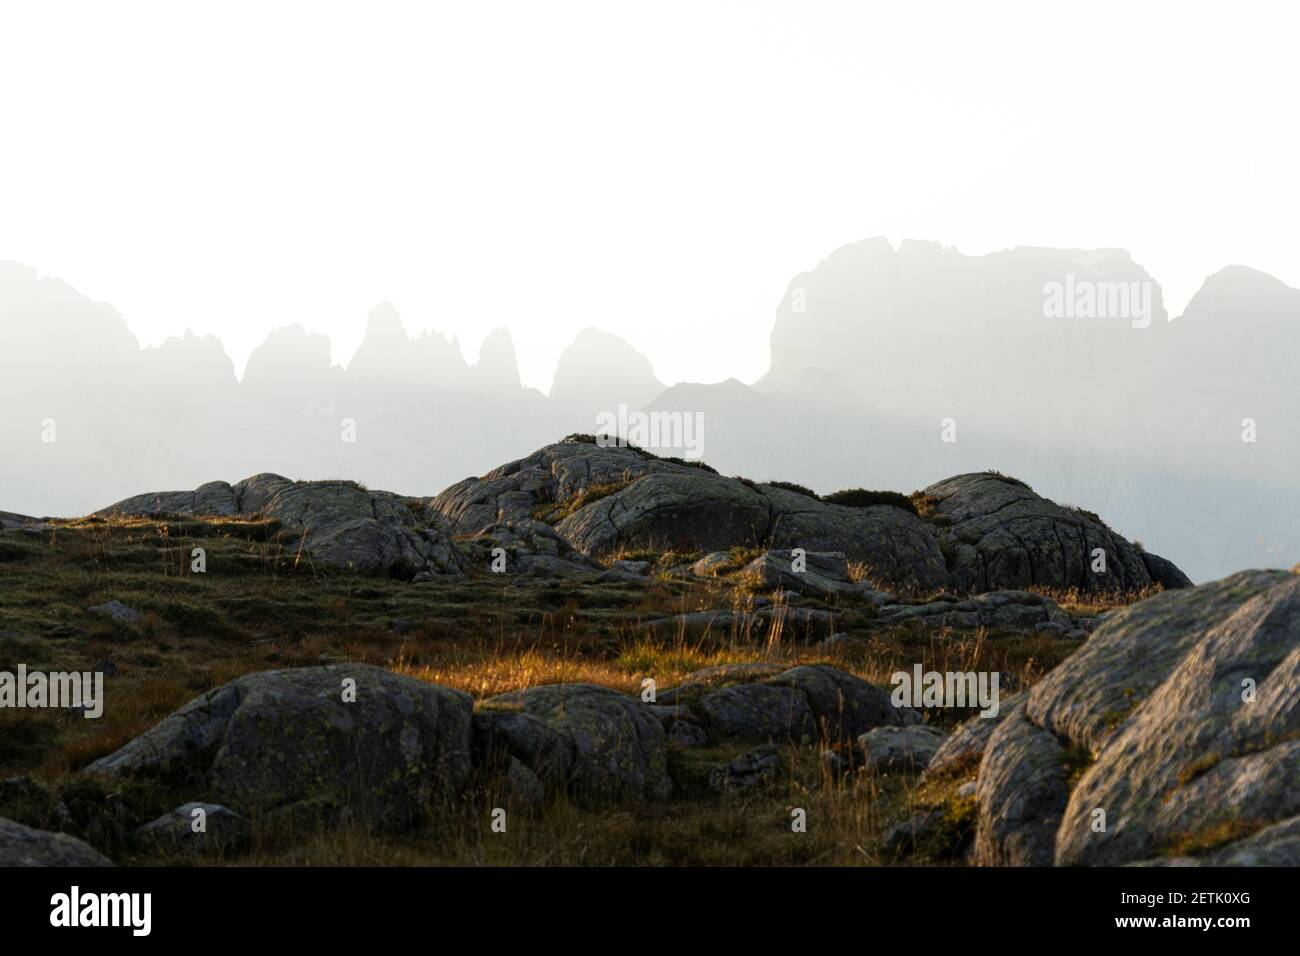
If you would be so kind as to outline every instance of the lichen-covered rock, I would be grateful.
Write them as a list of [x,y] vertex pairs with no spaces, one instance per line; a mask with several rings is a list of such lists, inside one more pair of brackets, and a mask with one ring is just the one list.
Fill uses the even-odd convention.
[[[1061,506],[1038,495],[1023,483],[990,472],[955,476],[924,489],[929,509],[945,523],[937,531],[949,556],[949,586],[963,593],[1026,588],[1034,585],[1095,591],[1137,591],[1153,585],[1152,575],[1139,549],[1089,513]],[[1093,571],[1096,550],[1104,553],[1105,571]],[[1171,564],[1161,573],[1167,582],[1175,582],[1175,568]]]
[[[1144,693],[1143,684],[1150,671],[1129,677],[1109,670],[1110,680],[1126,683],[1133,709],[1096,751],[1096,760],[1081,779],[1061,820],[1057,846],[1057,863],[1111,865],[1183,846],[1222,842],[1222,836],[1243,838],[1269,824],[1300,814],[1300,576],[1292,575],[1245,600],[1224,617],[1205,616],[1194,630],[1195,641],[1174,661],[1156,688]],[[1043,727],[1088,727],[1087,741],[1099,742],[1093,721],[1066,716],[1066,688],[1054,680],[1041,697],[1034,688],[1028,710]],[[1143,612],[1134,607],[1095,635],[1082,652],[1100,669],[1125,625],[1136,625]],[[1087,689],[1073,688],[1068,692],[1076,708],[1110,695],[1088,696]],[[1099,834],[1089,826],[1094,807],[1106,809],[1108,828]],[[1088,687],[1095,688],[1097,671],[1090,669]]]
[[94,867],[113,866],[112,862],[84,842],[66,834],[37,830],[4,818],[0,818],[0,867]]
[[1257,831],[1249,837],[1230,844],[1223,849],[1210,852],[1200,857],[1179,856],[1158,858],[1137,864],[1145,866],[1208,866],[1212,867],[1235,866],[1300,866],[1300,815]]
[[[1278,571],[1249,571],[1191,589],[1164,592],[1109,616],[1082,648],[1045,677],[988,739],[979,776],[981,858],[988,862],[1055,862],[1060,865],[1114,865],[1180,857],[1243,862],[1293,853],[1294,831],[1280,826],[1300,814],[1300,576]],[[1051,766],[1064,758],[1074,765],[1078,780],[1068,792],[1058,787]]]
[[450,528],[440,514],[425,507],[421,501],[382,491],[371,491],[349,481],[293,481],[274,474],[261,474],[232,485],[216,481],[189,492],[164,492],[133,496],[96,513],[103,515],[173,515],[262,517],[278,522],[313,559],[322,563],[348,569],[413,576],[417,574],[460,575],[467,569],[467,560],[454,543]]
[[1026,720],[1022,706],[1007,714],[992,733],[980,767],[976,790],[979,812],[975,845],[976,862],[980,865],[1047,866],[1053,863],[1057,825],[1068,798],[1068,770],[1065,750],[1056,738]]
[[661,799],[671,794],[671,781],[667,773],[666,736],[660,720],[639,699],[600,686],[585,684],[554,684],[510,692],[480,702],[474,718],[480,746],[490,753],[502,753],[519,760],[550,786],[563,787],[576,796],[592,799]]
[[469,783],[473,703],[469,695],[367,665],[339,664],[330,666],[254,673],[237,679],[195,699],[116,752],[92,763],[87,772],[149,779],[176,785],[195,785],[239,810],[291,814],[310,825],[312,818],[347,819],[372,828],[400,828],[419,820],[432,802],[458,794]]

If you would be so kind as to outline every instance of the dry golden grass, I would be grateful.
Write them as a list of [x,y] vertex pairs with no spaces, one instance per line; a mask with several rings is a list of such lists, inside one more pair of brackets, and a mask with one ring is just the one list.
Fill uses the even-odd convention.
[[1144,588],[1125,591],[1099,592],[1087,592],[1076,588],[1066,589],[1031,586],[1028,590],[1052,600],[1068,614],[1080,616],[1092,616],[1129,605],[1162,592],[1165,588],[1157,583]]

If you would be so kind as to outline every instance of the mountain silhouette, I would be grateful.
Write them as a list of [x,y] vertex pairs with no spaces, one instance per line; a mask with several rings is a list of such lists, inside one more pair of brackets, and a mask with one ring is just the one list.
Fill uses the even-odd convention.
[[[456,340],[432,331],[409,334],[397,309],[385,302],[370,312],[363,342],[346,368],[332,363],[329,339],[293,323],[272,330],[250,356],[241,380],[217,338],[184,334],[143,350],[118,312],[24,266],[0,262],[0,442],[0,505],[9,512],[74,515],[148,487],[192,487],[214,477],[274,472],[293,476],[345,478],[425,496],[571,432],[595,432],[598,414],[627,409],[701,416],[704,459],[724,473],[801,482],[822,493],[855,486],[911,491],[946,475],[994,468],[1018,475],[1055,500],[1085,503],[1203,580],[1246,566],[1290,566],[1300,559],[1300,496],[1292,477],[1300,466],[1300,431],[1294,424],[1300,351],[1300,292],[1258,271],[1231,265],[1210,276],[1179,317],[1168,316],[1158,284],[1123,250],[1016,248],[974,257],[933,242],[868,240],[843,247],[791,281],[775,312],[770,370],[756,382],[663,385],[646,357],[619,337],[589,327],[562,352],[549,396],[522,386],[508,329],[494,328],[471,366]],[[1070,290],[1072,308],[1088,287],[1133,292],[1124,315],[1052,308],[1050,289]]]

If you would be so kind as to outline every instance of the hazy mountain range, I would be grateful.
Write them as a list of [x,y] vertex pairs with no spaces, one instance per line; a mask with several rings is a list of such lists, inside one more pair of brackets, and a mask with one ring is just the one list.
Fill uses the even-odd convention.
[[1290,566],[1300,560],[1300,424],[1300,292],[1252,269],[1232,265],[1209,277],[1179,318],[1167,316],[1158,284],[1123,251],[1019,248],[973,257],[933,243],[874,239],[845,246],[791,281],[776,311],[770,370],[757,383],[663,385],[644,356],[616,336],[587,329],[561,355],[549,395],[521,386],[510,333],[495,329],[471,366],[456,343],[436,333],[407,334],[396,311],[386,303],[371,311],[364,341],[346,368],[331,365],[329,341],[294,324],[275,329],[251,355],[241,381],[217,338],[186,335],[143,350],[117,311],[17,263],[0,266],[0,509],[36,514],[81,514],[137,492],[273,471],[296,478],[343,477],[406,493],[428,495],[574,431],[595,432],[597,415],[627,408],[702,415],[704,459],[724,473],[798,481],[822,492],[853,486],[908,491],[959,472],[992,468],[1018,476],[1061,503],[1084,503],[1117,529],[1166,555],[1199,581],[1247,566]]

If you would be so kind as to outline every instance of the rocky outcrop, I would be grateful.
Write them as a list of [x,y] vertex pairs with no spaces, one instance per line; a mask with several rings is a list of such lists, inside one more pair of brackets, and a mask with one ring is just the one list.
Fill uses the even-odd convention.
[[171,515],[263,517],[280,523],[295,547],[301,547],[316,561],[338,567],[403,575],[457,575],[466,571],[466,560],[455,545],[446,522],[437,512],[426,509],[421,501],[382,491],[371,491],[348,481],[315,481],[297,482],[272,474],[260,474],[233,485],[222,482],[209,483],[189,492],[152,493],[130,497],[96,513],[102,515]]
[[849,561],[865,563],[872,578],[926,590],[941,587],[946,579],[942,555],[930,530],[912,512],[885,505],[863,508],[835,505],[780,487],[720,476],[709,469],[660,458],[629,447],[602,447],[587,439],[554,444],[482,476],[457,483],[432,500],[432,506],[447,518],[456,534],[472,534],[501,523],[540,515],[555,521],[555,530],[585,555],[604,556],[626,548],[670,551],[720,551],[735,547],[803,548],[806,552],[842,552]]
[[677,469],[675,465],[627,447],[600,447],[592,442],[574,440],[549,445],[524,458],[505,464],[479,477],[468,478],[451,486],[431,500],[431,507],[447,519],[454,533],[460,535],[478,534],[492,526],[531,518],[535,510],[565,502],[572,502],[589,489],[605,489],[620,486],[651,471]]
[[[478,477],[464,479],[433,498],[408,498],[342,481],[295,482],[267,473],[233,485],[214,481],[191,491],[152,493],[125,499],[98,514],[260,517],[279,523],[281,540],[328,565],[407,576],[419,581],[481,569],[495,547],[506,551],[508,571],[549,578],[605,572],[599,561],[626,551],[709,552],[688,568],[696,576],[711,577],[739,570],[731,548],[767,549],[745,572],[760,584],[827,597],[851,592],[871,599],[877,584],[921,595],[944,590],[972,593],[1044,586],[1095,591],[1185,587],[1189,582],[1171,562],[1138,549],[1087,512],[1057,506],[1016,480],[992,473],[962,475],[931,486],[921,497],[924,521],[906,499],[856,506],[834,503],[787,486],[725,477],[700,464],[659,457],[634,447],[603,446],[589,436],[574,436]],[[954,608],[956,626],[987,626],[984,607]],[[604,579],[622,582],[641,575],[620,569]],[[1066,626],[1049,612],[1040,610],[1038,624]],[[794,570],[795,548],[809,563],[804,571]],[[860,565],[850,583],[848,565]]]
[[993,473],[973,473],[954,477],[925,488],[924,501],[946,556],[951,588],[966,593],[1028,588],[1032,585],[1088,591],[1138,591],[1157,583],[1149,567],[1156,568],[1165,587],[1174,587],[1187,580],[1169,561],[1145,554],[1090,513],[1066,508],[1040,496],[1022,482]]
[[339,665],[255,673],[237,679],[192,701],[119,750],[92,763],[86,771],[116,777],[141,778],[202,791],[241,811],[292,815],[293,821],[349,820],[373,829],[401,828],[418,820],[432,801],[458,794],[468,782],[471,762],[472,702],[467,694],[364,665]]
[[1112,614],[1081,649],[1045,677],[988,738],[979,775],[979,857],[987,863],[1054,862],[1061,865],[1112,865],[1188,856],[1233,862],[1294,852],[1294,832],[1282,826],[1300,813],[1300,576],[1278,571],[1249,571],[1191,589],[1164,592]]
[[33,829],[4,818],[0,818],[0,867],[94,867],[113,866],[112,862],[84,842],[66,834]]
[[641,700],[601,686],[585,684],[554,684],[510,692],[480,702],[474,718],[480,748],[490,759],[502,755],[519,761],[545,783],[582,798],[650,800],[666,798],[673,788],[667,772],[666,738],[662,723]]

